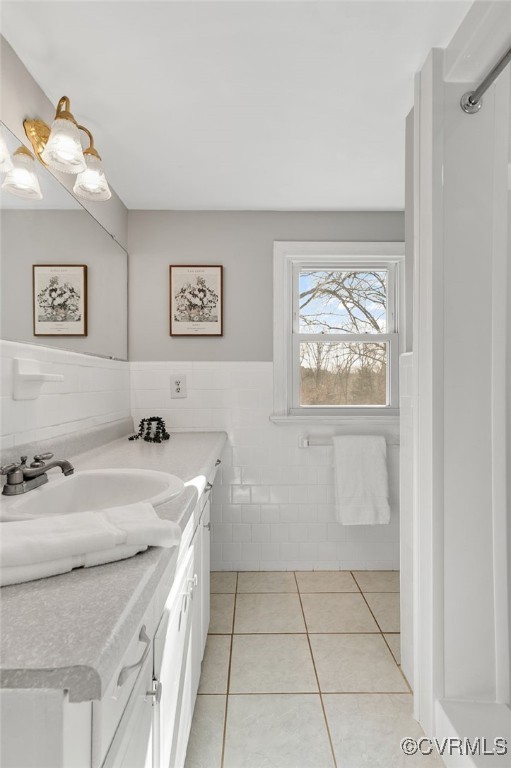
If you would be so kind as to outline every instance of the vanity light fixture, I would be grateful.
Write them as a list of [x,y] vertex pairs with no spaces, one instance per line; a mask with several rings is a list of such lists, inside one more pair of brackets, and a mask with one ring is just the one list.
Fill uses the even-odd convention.
[[41,159],[53,169],[61,172],[75,174],[85,170],[86,164],[81,144],[79,130],[75,119],[70,111],[70,102],[68,97],[64,96],[58,101],[55,118],[40,155]]
[[80,125],[77,127],[89,137],[89,147],[83,151],[86,164],[86,169],[82,171],[77,175],[73,190],[76,195],[90,201],[105,201],[111,198],[111,193],[103,170],[101,157],[94,146],[94,140],[92,134],[86,127]]
[[9,150],[7,146],[3,132],[0,127],[0,172],[5,173],[9,172],[13,167],[11,158]]
[[7,174],[2,184],[3,189],[19,197],[34,199],[42,199],[42,195],[38,179],[35,170],[35,158],[25,146],[21,145],[12,155],[12,168]]

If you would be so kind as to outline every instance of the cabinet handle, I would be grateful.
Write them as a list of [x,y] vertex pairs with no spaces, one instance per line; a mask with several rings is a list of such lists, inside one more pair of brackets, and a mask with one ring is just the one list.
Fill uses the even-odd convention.
[[211,531],[211,522],[207,522],[209,523],[204,524],[204,528],[208,530],[209,531]]
[[213,486],[212,483],[208,482],[205,487],[204,493],[209,493],[211,490]]
[[147,634],[145,625],[143,625],[140,631],[139,637],[139,641],[145,643],[146,646],[139,660],[134,664],[123,667],[120,672],[117,683],[117,687],[122,687],[126,681],[134,671],[143,665],[149,653],[151,641]]
[[219,466],[221,464],[221,460],[219,459],[217,459],[215,463],[215,466]]
[[189,594],[192,595],[194,590],[198,585],[198,578],[197,574],[194,574],[193,578],[188,578],[187,581],[189,585]]

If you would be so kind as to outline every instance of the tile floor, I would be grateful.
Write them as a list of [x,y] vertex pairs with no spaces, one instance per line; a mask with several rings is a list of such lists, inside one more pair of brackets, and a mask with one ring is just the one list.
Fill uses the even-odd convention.
[[400,740],[406,736],[417,738],[423,733],[411,715],[412,695],[399,666],[399,574],[395,572],[217,572],[211,574],[211,622],[185,768],[407,768],[416,765],[426,768],[443,765],[436,756],[405,756],[400,749]]

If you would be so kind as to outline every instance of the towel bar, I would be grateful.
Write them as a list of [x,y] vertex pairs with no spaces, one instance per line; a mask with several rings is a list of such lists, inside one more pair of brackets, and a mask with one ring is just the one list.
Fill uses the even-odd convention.
[[[332,437],[318,438],[312,438],[307,435],[300,435],[298,439],[298,447],[301,448],[317,447],[321,446],[325,447],[329,447],[333,445]],[[392,440],[387,440],[387,447],[395,447],[400,445],[399,439],[394,439]]]

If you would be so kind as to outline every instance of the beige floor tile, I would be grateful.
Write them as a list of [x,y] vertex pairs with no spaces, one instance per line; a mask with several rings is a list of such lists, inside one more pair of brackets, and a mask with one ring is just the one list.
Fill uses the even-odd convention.
[[408,692],[408,688],[395,661],[381,635],[359,634],[311,634],[310,641],[321,690],[325,692],[358,692],[362,693],[375,692]]
[[399,593],[366,593],[365,597],[382,631],[391,633],[400,632],[400,597]]
[[231,635],[208,635],[204,657],[202,663],[202,668],[199,686],[199,693],[210,694],[227,694],[227,685],[230,655],[231,641]]
[[233,617],[234,609],[235,595],[231,594],[212,594],[210,600],[210,617],[209,634],[228,634],[232,632]]
[[302,594],[301,598],[308,631],[313,633],[340,632],[379,632],[378,627],[371,614],[364,599],[360,593],[324,593],[322,594]]
[[353,574],[360,587],[363,592],[400,592],[399,571],[353,571]]
[[237,589],[238,593],[261,593],[296,592],[297,588],[295,578],[293,572],[240,572],[238,576],[238,585]]
[[225,747],[224,768],[330,768],[334,765],[319,695],[309,694],[291,694],[287,695],[271,695],[229,696]]
[[401,664],[401,655],[400,634],[389,634],[385,633],[384,636],[387,643],[388,644],[395,659],[398,664]]
[[197,695],[185,764],[185,768],[220,768],[221,764],[225,710],[226,696],[219,696]]
[[306,632],[298,594],[238,594],[237,599],[234,633],[299,633]]
[[210,575],[210,593],[236,593],[237,572],[212,572]]
[[305,571],[303,572],[296,572],[296,577],[298,584],[299,592],[304,593],[341,592],[358,592],[359,590],[357,585],[349,571]]
[[318,688],[307,637],[303,634],[263,635],[235,635],[233,639],[230,685],[230,693],[302,693],[317,692]]
[[440,768],[443,764],[438,755],[426,756],[419,754],[412,756],[405,755],[400,748],[400,741],[406,737],[418,739],[424,734],[412,715],[412,696],[404,694],[374,695],[338,695],[326,694],[323,699],[335,754],[338,765],[347,768],[408,768],[413,765],[422,768]]

